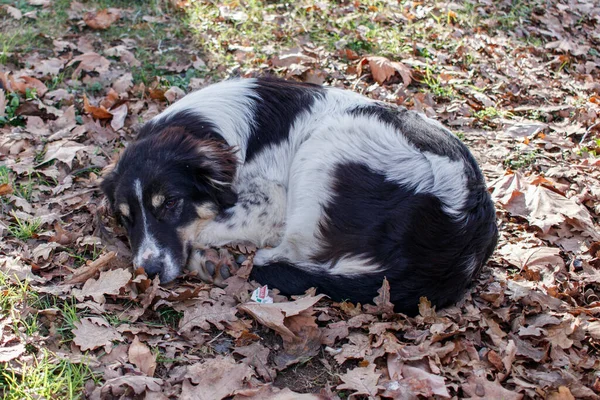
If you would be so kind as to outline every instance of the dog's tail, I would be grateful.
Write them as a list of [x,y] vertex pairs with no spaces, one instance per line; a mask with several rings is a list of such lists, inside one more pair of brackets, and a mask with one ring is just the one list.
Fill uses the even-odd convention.
[[[311,287],[315,287],[318,293],[323,293],[335,301],[343,301],[348,300],[354,303],[372,303],[383,283],[386,273],[380,273],[353,275],[334,275],[323,271],[307,269],[293,264],[279,261],[262,266],[254,266],[250,278],[263,285],[278,289],[282,295],[295,295],[302,294]],[[395,306],[395,311],[404,313],[412,316],[418,312],[419,294],[401,293],[390,293],[392,302]],[[392,289],[396,286],[391,282]]]

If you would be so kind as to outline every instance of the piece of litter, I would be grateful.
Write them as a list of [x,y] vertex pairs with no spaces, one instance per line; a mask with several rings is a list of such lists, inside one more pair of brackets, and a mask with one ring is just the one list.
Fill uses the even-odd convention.
[[251,296],[251,300],[252,300],[258,303],[264,303],[266,304],[273,303],[273,298],[269,297],[268,294],[268,289],[267,285],[265,285],[254,290]]

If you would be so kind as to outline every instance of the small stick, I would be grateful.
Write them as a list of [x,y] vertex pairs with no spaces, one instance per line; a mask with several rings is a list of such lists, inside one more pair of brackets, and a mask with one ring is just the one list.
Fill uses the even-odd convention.
[[85,282],[86,281],[93,276],[104,266],[113,259],[116,255],[115,251],[111,251],[84,267],[76,270],[73,275],[70,279],[63,283],[71,285]]

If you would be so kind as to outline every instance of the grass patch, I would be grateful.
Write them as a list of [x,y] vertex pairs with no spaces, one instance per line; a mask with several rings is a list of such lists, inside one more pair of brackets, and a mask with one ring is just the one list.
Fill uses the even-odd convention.
[[4,400],[45,399],[78,399],[83,398],[83,388],[86,381],[95,377],[88,364],[82,363],[74,363],[66,359],[57,360],[50,352],[43,350],[40,358],[34,358],[31,364],[22,363],[18,369],[4,363],[0,364],[0,391]]
[[513,170],[523,169],[528,167],[535,163],[535,161],[540,154],[539,150],[532,150],[534,151],[522,152],[518,151],[514,156],[507,158],[504,162],[505,167],[509,168]]
[[32,238],[36,236],[39,231],[42,224],[41,219],[37,218],[33,219],[20,219],[13,211],[13,218],[15,219],[15,223],[9,225],[7,229],[11,235],[18,239],[23,240],[27,240]]

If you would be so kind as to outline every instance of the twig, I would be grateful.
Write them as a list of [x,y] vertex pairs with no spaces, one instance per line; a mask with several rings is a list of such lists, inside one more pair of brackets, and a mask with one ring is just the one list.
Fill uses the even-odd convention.
[[63,283],[70,285],[85,282],[104,266],[113,259],[116,255],[115,251],[111,251],[91,263],[87,266],[76,270],[72,277],[68,280]]
[[588,135],[594,127],[595,127],[600,124],[600,122],[598,122],[592,125],[588,128],[580,141],[580,145],[584,142]]

